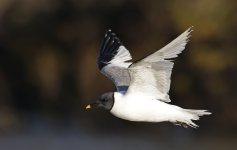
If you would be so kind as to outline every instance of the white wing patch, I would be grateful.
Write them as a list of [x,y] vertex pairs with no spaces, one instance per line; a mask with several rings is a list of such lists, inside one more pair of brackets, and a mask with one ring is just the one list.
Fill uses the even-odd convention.
[[109,63],[110,64],[114,64],[114,65],[123,67],[128,68],[128,66],[132,63],[130,62],[125,62],[131,60],[132,58],[129,52],[124,46],[120,46],[118,50],[117,50],[118,52]]

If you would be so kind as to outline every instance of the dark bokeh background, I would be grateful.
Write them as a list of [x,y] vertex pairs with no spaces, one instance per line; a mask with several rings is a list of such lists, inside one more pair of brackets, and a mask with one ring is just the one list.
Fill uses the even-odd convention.
[[[102,0],[0,0],[0,150],[26,149],[43,150],[91,149],[104,150],[128,150],[186,149],[235,149],[237,138],[237,56],[237,2],[232,0],[178,0],[168,1]],[[167,123],[152,124],[148,123],[135,123],[122,120],[114,117],[107,112],[102,110],[85,111],[83,106],[93,101],[103,92],[115,90],[112,82],[100,74],[95,63],[98,51],[106,29],[112,29],[117,34],[136,60],[162,47],[191,26],[195,26],[192,37],[185,50],[176,61],[172,76],[171,89],[170,93],[173,104],[188,108],[209,109],[214,115],[203,117],[197,123],[201,127],[197,129],[186,129]]]

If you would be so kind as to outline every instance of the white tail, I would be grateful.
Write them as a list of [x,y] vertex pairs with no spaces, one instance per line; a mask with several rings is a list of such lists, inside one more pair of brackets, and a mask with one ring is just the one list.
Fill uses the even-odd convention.
[[200,116],[206,115],[210,115],[212,113],[207,111],[208,110],[203,110],[187,109],[183,109],[181,110],[183,114],[182,119],[181,117],[178,121],[177,119],[177,124],[179,125],[183,125],[185,128],[187,124],[189,126],[195,128],[196,128],[199,126],[195,124],[192,120],[199,120]]

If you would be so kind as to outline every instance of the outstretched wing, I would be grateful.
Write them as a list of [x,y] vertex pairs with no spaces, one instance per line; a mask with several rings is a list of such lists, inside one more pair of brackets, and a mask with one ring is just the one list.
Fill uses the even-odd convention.
[[126,62],[128,61],[132,59],[132,58],[129,52],[122,44],[117,36],[110,30],[108,30],[105,35],[105,37],[101,46],[101,47],[98,58],[97,59],[97,64],[99,68],[101,73],[102,73],[112,80],[113,82],[116,86],[118,92],[125,92],[127,89],[130,83],[130,79],[128,71],[128,66],[131,65],[131,62]]
[[161,49],[152,54],[137,62],[133,64],[129,67],[129,71],[131,79],[131,81],[127,94],[134,93],[139,94],[146,94],[151,97],[165,102],[170,102],[169,96],[168,94],[170,87],[170,79],[173,66],[174,63],[170,60],[168,59],[175,58],[180,53],[184,50],[186,45],[189,40],[190,34],[192,32],[192,28],[189,28],[183,33],[167,45]]

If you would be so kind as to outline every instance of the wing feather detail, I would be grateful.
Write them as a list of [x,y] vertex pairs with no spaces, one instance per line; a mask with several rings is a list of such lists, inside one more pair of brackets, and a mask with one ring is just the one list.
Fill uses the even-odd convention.
[[132,59],[132,58],[129,52],[122,44],[117,36],[110,30],[108,30],[105,35],[105,37],[102,43],[99,55],[97,59],[97,64],[100,71],[103,74],[113,81],[113,82],[116,86],[118,92],[122,92],[126,91],[130,83],[130,79],[128,71],[128,66],[130,66],[132,62],[127,62]]
[[191,35],[189,34],[192,32],[192,28],[189,28],[183,33],[167,45],[161,49],[139,61],[133,64],[129,67],[129,72],[131,80],[131,82],[127,92],[127,94],[135,93],[138,94],[145,94],[155,99],[157,99],[165,102],[169,102],[171,101],[168,94],[169,92],[171,80],[170,81],[173,66],[174,64],[171,59],[176,57],[184,50],[187,43],[188,42]]

